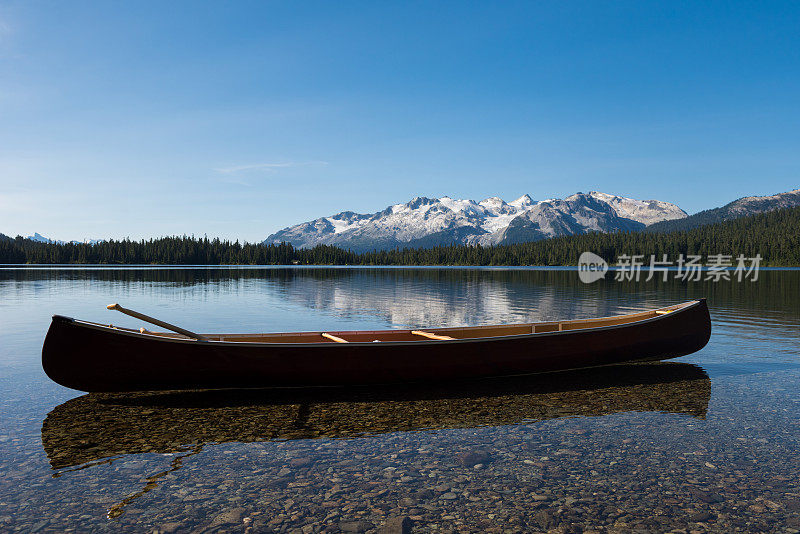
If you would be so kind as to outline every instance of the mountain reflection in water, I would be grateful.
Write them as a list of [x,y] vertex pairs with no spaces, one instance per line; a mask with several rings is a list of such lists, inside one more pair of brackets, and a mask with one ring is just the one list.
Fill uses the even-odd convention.
[[444,386],[419,385],[399,387],[298,390],[284,389],[260,390],[220,390],[176,392],[109,394],[89,394],[68,401],[51,410],[42,424],[42,443],[53,470],[86,467],[127,454],[188,452],[212,443],[331,438],[349,438],[395,432],[511,425],[564,417],[597,416],[626,411],[660,411],[705,418],[710,396],[710,379],[702,368],[685,363],[651,363],[622,365],[542,375],[495,379]]

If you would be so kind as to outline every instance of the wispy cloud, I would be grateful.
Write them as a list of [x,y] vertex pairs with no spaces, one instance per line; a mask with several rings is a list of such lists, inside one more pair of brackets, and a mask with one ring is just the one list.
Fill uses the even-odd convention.
[[275,172],[280,169],[287,168],[307,166],[323,166],[328,165],[328,162],[322,161],[310,161],[306,162],[292,162],[270,163],[264,163],[241,165],[217,168],[214,169],[215,172],[223,174],[232,174],[250,171],[271,172]]
[[12,33],[12,28],[9,22],[4,18],[0,18],[0,44],[4,41],[8,41]]

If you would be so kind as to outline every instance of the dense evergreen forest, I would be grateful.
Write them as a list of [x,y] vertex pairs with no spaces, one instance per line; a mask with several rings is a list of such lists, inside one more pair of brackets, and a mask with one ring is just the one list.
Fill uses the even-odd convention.
[[50,244],[37,242],[19,237],[12,239],[0,234],[0,264],[107,264],[240,265],[473,265],[481,266],[576,265],[581,252],[592,251],[612,264],[622,254],[667,255],[672,261],[680,254],[697,254],[706,257],[713,254],[744,255],[751,258],[760,253],[763,266],[800,266],[800,206],[703,226],[686,231],[659,233],[644,232],[594,233],[562,237],[534,242],[490,247],[458,245],[420,249],[398,249],[357,254],[351,251],[329,246],[319,246],[309,249],[297,249],[288,244],[271,245],[253,244],[183,236],[136,241],[127,240],[111,240],[95,244]]

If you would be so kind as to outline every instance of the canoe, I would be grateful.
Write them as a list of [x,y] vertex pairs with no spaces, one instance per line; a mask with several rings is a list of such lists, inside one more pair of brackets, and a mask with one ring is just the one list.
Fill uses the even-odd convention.
[[458,380],[549,372],[638,361],[664,360],[689,354],[704,348],[710,336],[711,326],[706,300],[702,299],[653,310],[610,317],[520,324],[431,329],[247,334],[204,334],[196,340],[179,334],[141,331],[54,315],[43,346],[42,364],[47,376],[63,386],[89,392],[237,388],[337,386]]

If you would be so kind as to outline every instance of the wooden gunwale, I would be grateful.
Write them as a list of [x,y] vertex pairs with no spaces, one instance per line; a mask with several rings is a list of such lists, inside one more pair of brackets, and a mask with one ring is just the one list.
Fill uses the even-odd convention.
[[[614,316],[584,319],[502,325],[489,325],[466,327],[425,328],[425,332],[440,336],[452,337],[452,339],[432,339],[413,334],[414,330],[380,330],[316,332],[312,331],[277,333],[232,334],[202,334],[208,341],[198,341],[172,333],[144,331],[74,319],[70,319],[76,324],[93,329],[112,330],[116,335],[131,336],[151,339],[155,337],[164,342],[173,343],[250,346],[332,347],[371,345],[377,335],[409,335],[409,340],[380,340],[383,345],[452,344],[528,338],[591,331],[609,330],[657,321],[699,305],[702,301],[696,300],[657,309]],[[507,330],[530,330],[525,332],[468,337],[453,337],[454,335]],[[282,342],[274,339],[297,337],[309,337],[309,342]],[[363,336],[371,339],[363,341],[347,340],[353,336]],[[343,343],[325,337],[333,337],[348,341]],[[256,341],[256,339],[271,339],[268,341]]]

